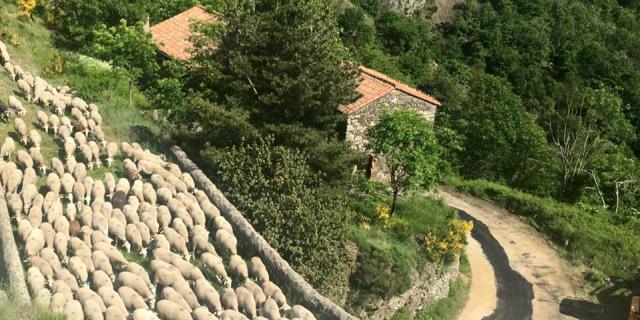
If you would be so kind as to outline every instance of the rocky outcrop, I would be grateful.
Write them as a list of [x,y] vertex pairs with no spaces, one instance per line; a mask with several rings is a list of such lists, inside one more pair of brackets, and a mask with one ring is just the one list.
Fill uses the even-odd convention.
[[381,3],[385,9],[395,11],[401,12],[408,15],[412,15],[425,9],[430,1],[426,0],[383,0]]
[[235,234],[241,242],[243,247],[260,257],[265,264],[269,272],[281,286],[288,289],[295,301],[316,314],[319,319],[328,319],[351,320],[356,318],[345,311],[339,306],[320,294],[299,275],[268,243],[252,226],[235,207],[210,180],[188,157],[186,153],[174,145],[171,149],[181,167],[192,175],[199,188],[203,190],[225,218],[232,224]]
[[439,273],[434,264],[428,263],[419,272],[417,271],[413,274],[412,279],[413,286],[402,294],[380,302],[374,307],[376,311],[372,314],[363,318],[374,320],[379,320],[390,319],[399,309],[404,308],[413,315],[414,315],[423,308],[428,306],[439,300],[447,297],[450,289],[450,282],[456,279],[459,274],[459,262],[457,259]]

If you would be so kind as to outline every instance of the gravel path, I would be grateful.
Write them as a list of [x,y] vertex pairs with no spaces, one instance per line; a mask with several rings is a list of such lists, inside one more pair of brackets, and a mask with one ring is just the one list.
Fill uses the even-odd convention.
[[[511,213],[488,202],[477,198],[459,193],[449,188],[444,187],[439,189],[439,194],[442,199],[451,206],[467,213],[479,222],[474,227],[474,231],[482,231],[486,225],[486,232],[503,250],[508,263],[507,269],[493,267],[496,272],[498,299],[511,298],[512,292],[504,289],[504,294],[500,294],[500,276],[506,270],[511,269],[527,283],[531,284],[533,293],[531,318],[548,320],[559,319],[575,319],[560,312],[560,304],[563,299],[584,298],[581,287],[583,286],[581,271],[568,264],[547,240],[530,226]],[[489,250],[483,245],[482,247],[490,262],[496,253],[495,248]],[[486,290],[477,290],[481,295],[497,291],[487,287]],[[486,318],[493,319],[507,319],[498,314],[494,314]],[[500,311],[500,301],[498,301],[496,311]],[[470,300],[479,298],[470,294]],[[524,300],[528,297],[517,297]],[[480,239],[481,245],[484,240]]]

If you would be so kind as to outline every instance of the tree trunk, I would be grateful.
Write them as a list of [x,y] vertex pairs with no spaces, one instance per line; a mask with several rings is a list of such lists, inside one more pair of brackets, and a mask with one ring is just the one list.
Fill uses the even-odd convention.
[[390,217],[392,217],[396,210],[397,200],[398,195],[399,193],[399,189],[395,188],[393,190],[392,207],[391,205]]
[[129,105],[128,105],[130,109],[132,106],[132,84],[133,80],[129,80]]

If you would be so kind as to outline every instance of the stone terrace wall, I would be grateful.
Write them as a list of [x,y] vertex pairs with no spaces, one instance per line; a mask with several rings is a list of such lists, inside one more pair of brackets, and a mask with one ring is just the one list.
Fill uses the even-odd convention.
[[372,320],[382,320],[389,319],[399,310],[404,307],[409,312],[414,315],[423,308],[428,306],[448,296],[450,287],[450,282],[456,279],[459,274],[459,260],[456,259],[439,274],[434,264],[428,263],[420,271],[416,271],[412,276],[412,282],[414,285],[402,294],[380,302],[374,307],[376,310],[373,314],[364,318]]
[[258,255],[263,261],[271,274],[279,281],[278,285],[289,289],[296,301],[314,313],[320,319],[332,319],[347,320],[358,319],[345,311],[339,306],[320,294],[313,288],[296,272],[289,265],[267,242],[251,225],[237,209],[226,198],[202,171],[189,159],[187,154],[178,147],[174,145],[171,149],[182,169],[191,174],[198,186],[207,194],[214,205],[219,209],[221,213],[232,225],[236,236]]
[[4,261],[4,269],[6,273],[5,277],[9,285],[9,290],[15,298],[17,302],[28,304],[30,303],[30,296],[25,282],[24,273],[18,249],[14,237],[7,205],[4,193],[0,190],[0,243],[2,251],[2,261]]

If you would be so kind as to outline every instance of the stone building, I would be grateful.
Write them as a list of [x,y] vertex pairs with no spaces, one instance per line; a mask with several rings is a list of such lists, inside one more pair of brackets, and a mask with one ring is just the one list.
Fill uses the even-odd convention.
[[[360,66],[361,78],[357,89],[362,95],[358,100],[350,104],[339,106],[338,110],[348,115],[345,139],[350,142],[353,148],[361,152],[367,152],[365,146],[367,142],[366,130],[377,123],[379,115],[382,110],[392,110],[401,108],[413,110],[432,123],[435,118],[437,107],[441,106],[440,102],[435,98],[372,69]],[[370,178],[378,180],[387,180],[386,176],[377,163],[372,159],[370,166]]]

